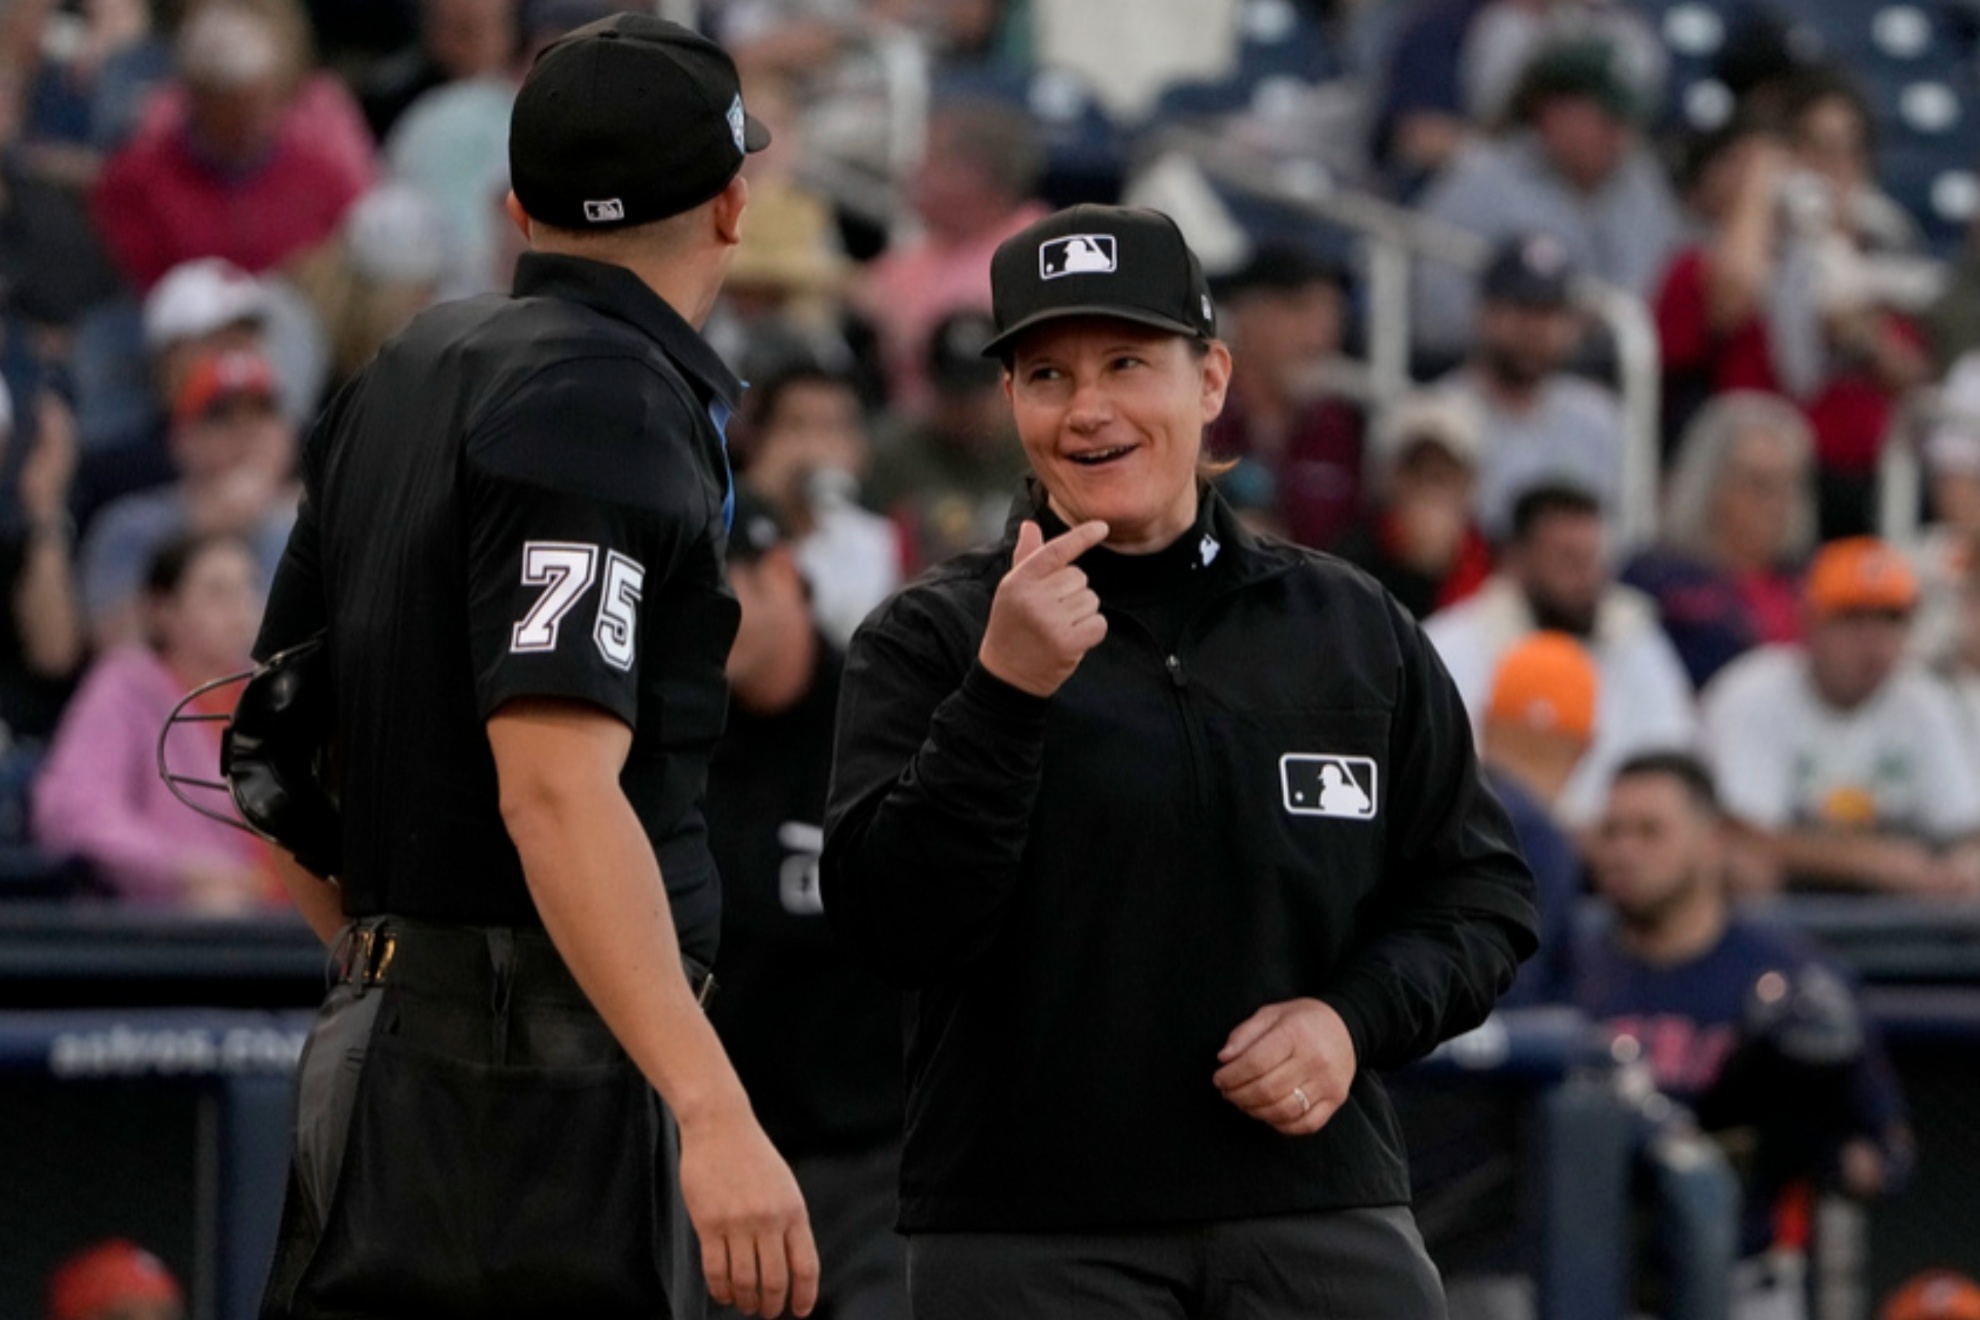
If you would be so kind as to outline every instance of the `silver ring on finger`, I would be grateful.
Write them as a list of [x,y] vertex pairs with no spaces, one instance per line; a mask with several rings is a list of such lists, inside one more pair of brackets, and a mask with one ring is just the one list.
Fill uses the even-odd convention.
[[1292,1096],[1299,1102],[1302,1117],[1311,1109],[1311,1101],[1302,1088],[1297,1086],[1293,1089]]

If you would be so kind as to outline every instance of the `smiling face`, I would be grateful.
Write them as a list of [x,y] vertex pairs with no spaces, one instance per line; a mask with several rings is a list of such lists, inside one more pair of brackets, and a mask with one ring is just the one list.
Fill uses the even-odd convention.
[[1046,323],[1024,335],[1015,346],[1005,384],[1022,444],[1055,512],[1071,526],[1094,518],[1109,524],[1108,546],[1126,553],[1147,553],[1169,545],[1194,522],[1197,511],[1197,467],[1204,429],[1222,411],[1232,366],[1228,350],[1218,341],[1203,347],[1181,335],[1110,318],[1078,317]]

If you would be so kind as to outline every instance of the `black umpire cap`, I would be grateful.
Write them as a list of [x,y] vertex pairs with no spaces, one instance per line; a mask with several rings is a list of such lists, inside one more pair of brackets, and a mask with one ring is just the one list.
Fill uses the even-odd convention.
[[1201,265],[1172,219],[1159,211],[1082,204],[1053,214],[1006,240],[994,254],[991,270],[995,335],[981,350],[985,357],[1008,358],[1016,337],[1038,324],[1073,316],[1101,316],[1127,320],[1202,340],[1216,334],[1215,311]]
[[623,13],[583,26],[546,48],[531,67],[513,107],[509,144],[511,183],[524,211],[538,222],[573,230],[607,230],[654,221],[689,210],[717,195],[738,172],[746,155],[770,144],[769,130],[745,112],[735,63],[718,45],[686,28],[642,13]]

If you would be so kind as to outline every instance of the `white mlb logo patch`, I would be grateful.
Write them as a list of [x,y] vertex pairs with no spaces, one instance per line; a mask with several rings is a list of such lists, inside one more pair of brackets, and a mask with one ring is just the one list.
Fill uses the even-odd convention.
[[625,214],[622,199],[587,200],[583,203],[586,220],[595,223],[601,223],[622,220]]
[[1117,268],[1117,248],[1115,239],[1112,235],[1082,234],[1042,242],[1039,250],[1040,278],[1049,280],[1072,274],[1113,273]]
[[1371,819],[1377,814],[1377,764],[1372,758],[1321,754],[1285,754],[1280,761],[1284,809],[1293,814],[1363,820]]

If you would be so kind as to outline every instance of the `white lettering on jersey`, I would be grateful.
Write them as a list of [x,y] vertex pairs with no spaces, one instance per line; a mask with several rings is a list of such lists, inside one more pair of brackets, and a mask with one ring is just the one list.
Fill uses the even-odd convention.
[[638,609],[642,596],[644,569],[638,562],[616,551],[608,554],[603,586],[594,635],[600,653],[610,665],[622,671],[630,670],[636,657],[636,644]]
[[533,541],[524,544],[522,559],[522,584],[546,588],[526,615],[513,627],[511,651],[518,653],[555,651],[561,622],[596,579],[598,548],[589,544]]

